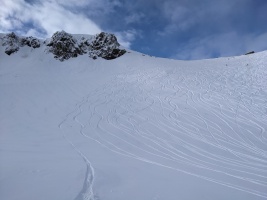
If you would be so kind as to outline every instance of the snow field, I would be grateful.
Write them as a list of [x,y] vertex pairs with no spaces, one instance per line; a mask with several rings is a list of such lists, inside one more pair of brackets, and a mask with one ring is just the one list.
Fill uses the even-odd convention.
[[0,195],[1,199],[87,199],[209,199],[267,199],[267,132],[267,71],[266,67],[267,55],[265,51],[254,55],[198,61],[177,61],[144,56],[134,51],[112,61],[99,60],[94,61],[85,56],[63,62],[56,61],[50,55],[42,56],[42,49],[30,53],[26,49],[11,58],[1,53],[4,59],[0,64],[0,86],[3,96],[0,101],[1,109],[1,156]]

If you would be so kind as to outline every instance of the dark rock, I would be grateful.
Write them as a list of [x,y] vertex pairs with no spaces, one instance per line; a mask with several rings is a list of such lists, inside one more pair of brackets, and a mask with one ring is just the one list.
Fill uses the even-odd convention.
[[51,47],[47,50],[50,52],[54,54],[55,56],[55,58],[57,58],[61,61],[66,60],[72,57],[76,57],[85,53],[79,46],[77,43],[77,41],[72,35],[65,32],[66,31],[62,31],[60,32],[56,32],[52,37],[50,41],[47,45],[47,46]]
[[21,46],[25,46],[26,45],[33,48],[39,48],[40,46],[40,41],[38,39],[31,36],[30,37],[22,38],[20,42]]
[[31,45],[30,46],[30,41],[25,38],[22,38],[21,41],[21,45],[24,45],[22,46],[26,45],[30,47]]
[[117,48],[120,46],[118,42],[117,43],[117,39],[113,34],[109,34],[107,33],[101,32],[101,33],[97,35],[92,43],[93,50],[94,49],[96,50],[108,48],[112,49]]
[[109,60],[117,58],[121,56],[126,53],[126,50],[122,49],[113,49],[113,50],[107,53],[103,58]]
[[66,60],[72,57],[76,57],[83,54],[88,53],[89,57],[96,59],[99,57],[109,60],[114,59],[126,53],[126,50],[120,49],[120,45],[118,42],[116,37],[112,34],[102,32],[91,39],[85,39],[83,36],[80,41],[77,41],[72,35],[62,31],[60,32],[56,32],[52,37],[50,41],[46,44],[49,48],[48,51],[54,54],[56,58],[61,61]]
[[91,46],[93,51],[95,52],[94,54],[98,56],[96,57],[101,57],[108,60],[114,59],[126,53],[126,50],[120,49],[120,44],[119,44],[115,35],[102,32],[101,33],[97,35],[93,41]]
[[18,51],[20,47],[27,46],[34,48],[39,48],[40,46],[40,42],[37,38],[31,37],[22,38],[18,37],[15,33],[11,32],[13,33],[7,34],[2,38],[3,42],[3,46],[6,46],[5,53],[8,55],[10,55]]
[[251,51],[247,53],[244,55],[254,54],[256,52],[253,51]]
[[[62,61],[69,59],[69,58],[78,57],[79,55],[88,54],[90,58],[96,59],[99,57],[109,60],[117,58],[121,56],[126,53],[127,50],[121,49],[116,37],[112,34],[102,32],[96,35],[97,36],[77,38],[74,36],[65,32],[66,31],[61,31],[54,34],[51,39],[45,41],[42,45],[46,45],[47,47],[45,51],[54,54],[54,57]],[[14,32],[7,34],[2,38],[2,45],[6,46],[5,53],[9,55],[13,53],[18,51],[20,47],[27,46],[35,49],[41,47],[41,42],[37,38],[31,37],[18,37]]]
[[40,46],[40,41],[36,39],[33,39],[31,42],[31,47],[35,48],[39,48]]
[[13,32],[9,34],[8,34],[3,37],[3,46],[7,46],[5,50],[5,52],[7,55],[11,55],[13,53],[17,52],[19,49],[19,37]]
[[11,55],[13,53],[17,52],[19,49],[19,47],[14,47],[16,48],[13,47],[9,48],[8,46],[5,50],[5,52],[7,55]]

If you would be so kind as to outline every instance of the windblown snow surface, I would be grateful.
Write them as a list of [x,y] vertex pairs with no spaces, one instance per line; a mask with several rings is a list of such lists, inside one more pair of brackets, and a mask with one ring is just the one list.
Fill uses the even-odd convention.
[[257,200],[267,199],[267,52],[244,56],[195,61],[178,61],[147,56],[132,51],[114,60],[92,59],[85,55],[62,62],[54,59],[52,55],[44,53],[44,47],[33,49],[24,46],[17,52],[8,57],[1,46],[0,58],[0,200],[162,200],[224,200],[228,199]]

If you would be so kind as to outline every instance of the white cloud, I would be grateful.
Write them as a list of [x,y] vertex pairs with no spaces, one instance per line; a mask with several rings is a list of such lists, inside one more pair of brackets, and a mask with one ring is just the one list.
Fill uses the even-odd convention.
[[20,27],[22,26],[22,22],[18,18],[12,17],[11,19],[11,15],[15,12],[13,11],[19,10],[22,8],[21,1],[15,2],[17,1],[14,1],[2,0],[0,8],[0,31],[5,32],[8,30],[13,28],[14,27]]
[[135,30],[126,30],[128,31],[116,32],[115,34],[117,38],[119,43],[124,47],[126,48],[130,48],[131,44],[132,41],[136,39],[136,37],[141,37],[141,34]]
[[167,18],[172,22],[178,22],[182,20],[186,17],[189,12],[189,9],[186,7],[179,4],[176,3],[178,2],[174,2],[166,1],[163,5],[163,15]]
[[[73,0],[54,0],[38,2],[31,4],[27,3],[23,0],[1,0],[2,5],[0,7],[0,32],[9,32],[14,31],[20,35],[33,36],[44,38],[51,37],[51,35],[57,31],[63,30],[70,33],[77,34],[92,34],[92,35],[102,32],[101,28],[89,18],[81,13],[70,12],[70,8],[77,8],[85,6],[88,6],[91,13],[107,12],[111,12],[115,6],[121,6],[118,0],[111,1],[101,0],[83,0],[79,1]],[[138,33],[133,30],[126,31],[115,33],[120,43],[128,49]],[[31,24],[34,26],[27,26],[27,24]]]
[[164,36],[175,33],[180,31],[184,31],[194,25],[199,14],[198,12],[193,12],[190,7],[186,6],[185,6],[174,1],[167,1],[163,3],[162,10],[162,14],[165,19],[167,19],[167,22],[165,26],[162,30],[158,31],[159,36]]
[[109,14],[113,12],[114,12],[115,8],[118,7],[122,6],[120,0],[53,0],[55,1],[60,5],[67,7],[71,9],[75,8],[77,10],[83,9],[86,10],[88,16],[91,16],[100,18],[105,17],[105,15]]
[[253,51],[251,50],[260,51],[267,50],[266,48],[267,46],[267,32],[263,33],[259,35],[252,35],[246,38],[245,45],[246,51]]
[[[74,33],[95,34],[100,32],[101,30],[94,22],[82,14],[76,14],[66,9],[55,1],[46,1],[42,3],[34,4],[31,5],[22,0],[2,0],[3,2],[0,8],[0,17],[1,21],[0,26],[0,32],[8,32],[12,30],[26,34],[31,32],[38,36],[43,34],[37,30],[42,29],[46,31],[45,37],[50,36],[55,32],[59,30],[64,30],[67,32]],[[28,29],[24,27],[27,23],[32,23],[36,27],[35,31]]]
[[126,24],[137,23],[141,21],[145,16],[143,13],[135,13],[133,14],[132,14],[126,17],[125,20]]
[[62,5],[71,6],[75,6],[73,5],[78,6],[86,6],[91,4],[95,2],[95,0],[78,0],[80,1],[74,0],[56,0],[56,2]]
[[227,33],[219,34],[210,36],[200,39],[199,38],[191,40],[185,47],[180,49],[178,53],[171,58],[190,60],[195,59],[201,59],[213,57],[215,52],[219,57],[224,56],[232,56],[241,55],[246,53],[250,51],[257,51],[255,52],[266,50],[266,44],[261,41],[267,41],[267,32],[260,35],[251,34],[249,35],[240,35],[235,32],[229,32]]

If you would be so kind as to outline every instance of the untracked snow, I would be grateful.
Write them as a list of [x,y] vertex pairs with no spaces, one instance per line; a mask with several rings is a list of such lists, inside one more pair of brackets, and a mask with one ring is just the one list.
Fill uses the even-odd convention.
[[267,52],[244,56],[195,61],[177,61],[152,57],[131,51],[114,60],[105,60],[101,58],[94,60],[87,55],[83,55],[60,62],[50,54],[45,53],[45,46],[35,49],[27,46],[21,47],[19,51],[9,56],[4,52],[5,48],[0,45],[0,199],[7,200],[143,200],[194,200],[198,199],[213,200],[237,199],[248,200],[267,200]]

